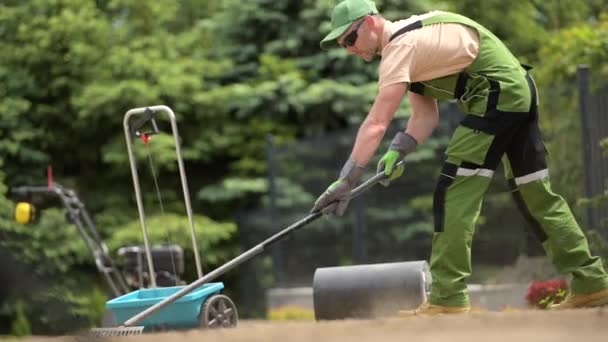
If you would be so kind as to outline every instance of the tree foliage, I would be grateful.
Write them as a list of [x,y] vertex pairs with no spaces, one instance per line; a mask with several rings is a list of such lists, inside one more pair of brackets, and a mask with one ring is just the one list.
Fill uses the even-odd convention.
[[569,200],[573,202],[582,195],[582,186],[573,187],[572,184],[582,184],[581,149],[581,134],[585,133],[580,131],[580,110],[578,106],[578,91],[577,66],[586,65],[590,68],[593,83],[591,88],[596,89],[600,86],[605,86],[605,76],[608,75],[607,52],[608,42],[606,34],[608,29],[608,17],[605,13],[596,21],[579,23],[555,32],[539,50],[540,59],[544,61],[536,74],[541,93],[540,98],[544,117],[549,119],[543,121],[543,127],[548,139],[548,149],[555,158],[551,158],[551,166],[555,172],[553,177],[555,185],[560,189]]

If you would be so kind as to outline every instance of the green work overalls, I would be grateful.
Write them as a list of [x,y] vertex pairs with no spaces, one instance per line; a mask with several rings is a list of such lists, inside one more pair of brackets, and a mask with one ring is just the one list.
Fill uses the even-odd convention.
[[410,83],[409,91],[441,99],[455,99],[459,107],[466,115],[454,132],[446,151],[446,159],[435,189],[433,207],[435,227],[430,264],[432,279],[430,303],[448,306],[469,306],[469,299],[465,281],[471,275],[471,245],[476,223],[480,213],[483,198],[496,168],[502,160],[509,186],[516,204],[531,228],[542,243],[546,253],[559,271],[573,274],[571,289],[573,293],[589,293],[608,287],[608,277],[599,258],[591,256],[587,241],[564,199],[551,191],[546,159],[546,152],[539,128],[536,87],[527,71],[496,36],[479,24],[465,17],[453,13],[440,12],[436,15],[413,23],[394,33],[390,40],[403,33],[437,23],[459,23],[475,29],[479,35],[479,52],[474,62],[461,73],[426,81]]

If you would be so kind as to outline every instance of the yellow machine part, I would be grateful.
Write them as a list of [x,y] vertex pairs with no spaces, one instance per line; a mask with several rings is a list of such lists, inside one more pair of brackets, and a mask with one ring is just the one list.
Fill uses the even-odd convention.
[[25,202],[18,202],[15,208],[15,217],[16,221],[22,224],[26,224],[30,222],[34,219],[35,211],[34,207],[31,203]]

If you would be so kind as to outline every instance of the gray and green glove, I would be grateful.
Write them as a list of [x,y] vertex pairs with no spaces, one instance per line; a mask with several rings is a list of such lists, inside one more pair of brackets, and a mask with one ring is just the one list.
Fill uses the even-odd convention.
[[350,193],[353,188],[356,187],[362,174],[363,174],[364,168],[356,164],[355,160],[351,156],[342,169],[339,179],[332,183],[327,189],[316,201],[310,212],[316,212],[320,211],[324,214],[335,214],[342,217],[351,199]]
[[390,182],[401,176],[404,170],[404,165],[402,164],[395,168],[395,165],[400,161],[404,159],[406,155],[415,150],[418,142],[410,134],[403,132],[398,132],[393,139],[388,150],[379,161],[377,167],[377,172],[379,173],[383,171],[389,177],[379,182],[384,186],[388,186]]

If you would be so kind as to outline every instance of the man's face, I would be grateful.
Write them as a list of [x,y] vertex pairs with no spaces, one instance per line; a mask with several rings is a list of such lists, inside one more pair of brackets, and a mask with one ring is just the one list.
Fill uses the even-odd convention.
[[356,54],[368,62],[374,59],[375,53],[375,49],[371,47],[370,32],[366,18],[367,16],[352,23],[348,30],[340,36],[337,39],[338,44],[344,48],[350,53]]

